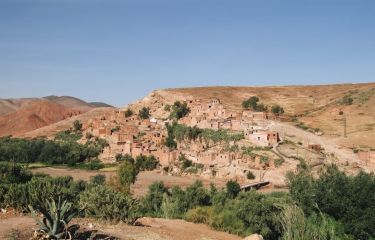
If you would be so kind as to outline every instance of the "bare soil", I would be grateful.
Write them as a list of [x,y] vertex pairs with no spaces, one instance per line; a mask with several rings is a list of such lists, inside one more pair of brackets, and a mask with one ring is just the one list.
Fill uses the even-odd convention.
[[[117,224],[99,221],[91,219],[75,219],[73,223],[79,223],[81,231],[90,231],[94,230],[98,231],[96,234],[107,235],[126,240],[238,240],[242,238],[240,237],[223,232],[213,230],[209,226],[187,222],[183,220],[177,220],[153,218],[142,218],[137,221],[137,226],[130,226],[123,223],[117,223]],[[0,218],[0,239],[8,239],[16,234],[21,240],[30,238],[32,235],[34,230],[37,226],[32,218],[28,216],[21,216],[13,215],[6,218]]]

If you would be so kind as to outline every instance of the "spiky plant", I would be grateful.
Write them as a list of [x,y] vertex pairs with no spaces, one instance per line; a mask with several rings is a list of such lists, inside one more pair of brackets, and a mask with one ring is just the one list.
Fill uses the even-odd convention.
[[33,207],[29,205],[29,208],[33,217],[39,226],[39,232],[43,233],[47,238],[52,239],[72,239],[72,234],[80,227],[77,225],[73,225],[68,227],[69,222],[78,214],[78,211],[74,210],[71,203],[65,200],[63,202],[59,196],[57,204],[56,204],[55,200],[47,201],[38,208],[39,212],[43,214],[43,219],[41,220],[37,217],[38,213]]

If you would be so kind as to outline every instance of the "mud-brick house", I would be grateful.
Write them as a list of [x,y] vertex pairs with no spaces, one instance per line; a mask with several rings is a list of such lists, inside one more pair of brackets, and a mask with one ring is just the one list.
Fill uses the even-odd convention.
[[94,129],[94,135],[96,135],[100,137],[112,136],[111,135],[111,128],[107,126],[103,126],[105,127],[101,127],[96,130],[96,132]]
[[125,122],[129,123],[132,122],[136,122],[138,120],[138,116],[137,115],[133,115],[129,117],[125,117],[125,116],[124,114]]
[[120,131],[122,132],[113,132],[112,135],[112,139],[115,144],[120,145],[133,140],[134,136],[132,133],[126,132]]
[[367,163],[375,163],[375,151],[361,151],[359,152],[358,153],[358,158],[363,161]]
[[251,142],[257,145],[262,146],[271,146],[277,144],[280,140],[279,134],[278,132],[268,131],[253,131],[255,132],[245,134]]
[[268,118],[268,116],[266,112],[256,112],[249,110],[244,110],[242,114],[242,118],[245,120],[267,120]]
[[218,154],[216,153],[218,152],[210,151],[204,151],[206,152],[202,152],[198,153],[197,158],[197,162],[205,165],[212,166],[216,164],[215,160]]

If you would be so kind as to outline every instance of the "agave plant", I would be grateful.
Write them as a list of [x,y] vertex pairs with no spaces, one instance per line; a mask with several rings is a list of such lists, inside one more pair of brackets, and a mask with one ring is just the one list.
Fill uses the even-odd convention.
[[38,213],[33,207],[29,205],[29,208],[33,217],[39,226],[39,232],[43,233],[47,238],[52,239],[72,239],[72,234],[80,227],[77,225],[73,225],[68,227],[69,222],[79,213],[72,208],[72,203],[65,201],[67,200],[61,201],[60,196],[56,205],[55,199],[47,202],[37,209],[43,214],[43,219],[41,220],[37,217]]

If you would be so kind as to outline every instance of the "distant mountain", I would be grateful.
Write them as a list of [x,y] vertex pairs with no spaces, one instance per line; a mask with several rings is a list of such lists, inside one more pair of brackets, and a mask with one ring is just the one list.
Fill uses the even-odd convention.
[[56,103],[60,104],[68,108],[76,110],[84,111],[88,111],[96,107],[97,106],[95,106],[80,99],[74,97],[66,96],[57,96],[51,95],[53,96],[48,96],[44,97],[44,98]]
[[112,107],[104,103],[88,103],[78,98],[67,96],[48,96],[41,98],[29,98],[7,99],[0,99],[0,136],[12,135],[17,136],[21,135],[27,132],[32,131],[47,126],[65,119],[70,118],[92,110],[99,107]]
[[47,100],[39,99],[24,103],[21,107],[16,110],[4,115],[0,116],[0,136],[10,135],[14,135],[16,136],[51,124],[82,113],[80,111],[67,108],[57,103]]
[[114,106],[101,102],[90,102],[90,104],[96,107],[112,107]]

